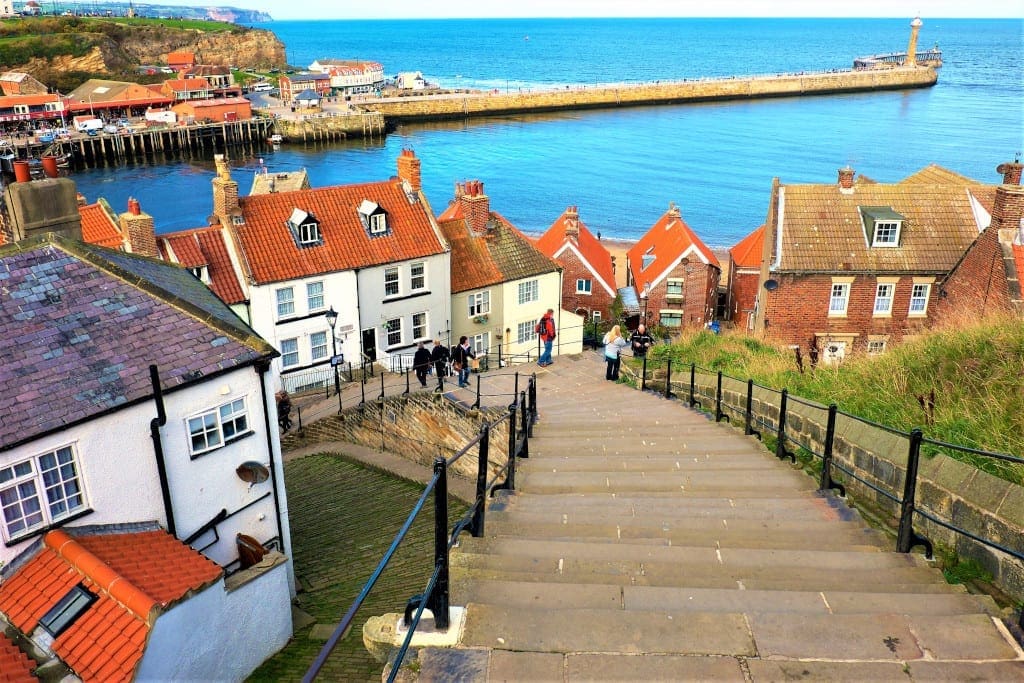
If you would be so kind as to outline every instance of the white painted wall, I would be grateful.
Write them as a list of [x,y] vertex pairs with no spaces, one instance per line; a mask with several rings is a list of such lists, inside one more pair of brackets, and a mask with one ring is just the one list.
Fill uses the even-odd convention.
[[[556,271],[551,273],[504,283],[502,297],[505,302],[504,312],[505,318],[503,327],[511,330],[507,347],[509,354],[515,355],[530,352],[535,360],[538,345],[535,337],[526,343],[518,343],[517,331],[519,323],[528,322],[533,326],[545,313],[550,308],[559,311],[561,299],[561,286],[560,273]],[[538,300],[519,305],[519,283],[538,279]],[[553,354],[557,353],[557,348],[553,348]]]
[[178,680],[207,681],[242,681],[258,666],[286,644],[292,633],[290,602],[285,567],[281,565],[231,591],[226,591],[223,579],[159,616],[152,628],[147,645],[136,675],[137,681]]
[[[416,341],[428,341],[447,330],[451,319],[450,270],[450,252],[442,254],[361,269],[358,274],[360,329],[374,328],[377,336],[376,345],[377,361],[385,364],[392,353],[404,355],[414,354]],[[402,322],[402,344],[389,348],[383,324],[392,318],[400,318]],[[425,293],[417,295],[411,288],[411,266],[418,263],[424,263],[426,276]],[[397,296],[385,296],[385,271],[389,268],[398,268],[400,292]],[[425,310],[427,314],[427,334],[422,337],[413,337],[412,316]],[[357,335],[353,338],[353,351],[361,351],[361,337]]]

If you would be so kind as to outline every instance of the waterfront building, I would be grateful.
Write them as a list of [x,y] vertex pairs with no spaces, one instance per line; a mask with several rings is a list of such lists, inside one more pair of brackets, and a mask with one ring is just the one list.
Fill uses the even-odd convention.
[[579,218],[578,206],[569,206],[536,242],[537,249],[558,262],[563,269],[562,276],[561,307],[573,312],[587,320],[597,321],[609,318],[611,305],[616,295],[616,289],[614,260],[610,253]]
[[309,67],[309,71],[316,73],[325,74],[330,77],[330,84],[333,94],[342,95],[349,95],[370,93],[380,89],[384,83],[384,69],[382,63],[346,60],[323,59],[314,61]]
[[196,63],[196,58],[195,53],[188,51],[172,51],[167,54],[166,61],[168,68],[175,72],[191,69]]
[[201,65],[197,64],[179,73],[179,77],[184,79],[197,78],[205,79],[209,83],[210,91],[213,97],[242,97],[242,88],[236,84],[230,67],[221,65]]
[[627,284],[636,290],[645,324],[658,324],[670,330],[676,330],[682,327],[701,327],[712,322],[717,303],[721,267],[717,258],[682,218],[678,207],[672,203],[669,209],[627,253]]
[[211,99],[213,93],[210,84],[205,78],[199,77],[181,77],[183,78],[168,79],[164,81],[161,87],[161,92],[175,102]]
[[27,73],[12,71],[8,71],[0,74],[0,93],[5,96],[12,95],[37,95],[49,93],[49,88],[45,85]]
[[281,76],[279,80],[280,101],[287,103],[292,103],[300,93],[308,89],[320,96],[327,96],[331,94],[331,78],[329,74],[317,73],[310,74],[298,74]]
[[410,90],[417,91],[426,89],[426,82],[421,72],[416,71],[414,72],[401,72],[395,76],[395,86],[402,90]]
[[308,172],[304,169],[297,171],[290,171],[270,173],[266,166],[263,166],[260,172],[255,173],[252,186],[249,193],[251,195],[279,192],[287,192],[310,189]]
[[19,94],[0,96],[0,122],[4,123],[22,121],[30,121],[38,123],[43,121],[60,122],[65,115],[65,104],[58,93],[45,94]]
[[252,118],[251,102],[243,97],[219,97],[221,98],[182,101],[172,106],[171,110],[177,115],[178,119],[187,123],[232,121],[247,120]]
[[174,98],[151,88],[134,83],[99,79],[89,79],[66,96],[67,110],[74,114],[87,113],[98,116],[115,117],[126,115],[141,116],[149,107],[163,107],[173,103]]
[[765,227],[754,328],[755,332],[820,355],[823,362],[837,362],[850,352],[882,353],[892,345],[961,315],[975,319],[990,313],[1020,310],[1019,265],[1024,194],[1020,184],[1020,163],[999,166],[1004,182],[996,188],[932,165],[896,183],[886,184],[856,178],[853,168],[840,168],[836,184],[791,185],[773,181],[768,222]]
[[478,355],[484,353],[503,356],[513,362],[538,358],[538,338],[534,327],[549,308],[555,310],[558,335],[555,354],[577,353],[582,350],[582,317],[563,309],[560,304],[562,288],[562,270],[557,262],[545,255],[522,233],[500,214],[492,211],[482,182],[474,180],[456,184],[454,201],[438,218],[438,222],[451,248],[451,285],[452,299],[451,338],[453,344],[465,334]]

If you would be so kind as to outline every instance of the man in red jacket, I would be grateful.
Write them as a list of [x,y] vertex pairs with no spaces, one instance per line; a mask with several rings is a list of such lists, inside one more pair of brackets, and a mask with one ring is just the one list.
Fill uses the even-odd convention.
[[544,349],[538,360],[538,365],[545,367],[552,363],[552,348],[553,342],[556,336],[556,330],[553,318],[554,310],[549,308],[538,323],[536,328],[540,338],[544,344]]

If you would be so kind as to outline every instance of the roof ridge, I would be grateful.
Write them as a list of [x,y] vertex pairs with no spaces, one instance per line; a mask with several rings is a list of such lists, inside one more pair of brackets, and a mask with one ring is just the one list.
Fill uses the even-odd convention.
[[44,544],[60,556],[76,570],[98,586],[116,602],[149,625],[155,620],[154,609],[159,603],[87,549],[63,530],[57,529],[47,533],[44,538]]

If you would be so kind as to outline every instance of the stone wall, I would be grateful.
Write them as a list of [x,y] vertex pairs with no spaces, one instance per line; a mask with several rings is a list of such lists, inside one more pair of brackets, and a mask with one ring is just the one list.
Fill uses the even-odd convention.
[[[990,540],[1019,553],[1024,552],[1024,488],[942,454],[926,455],[922,446],[916,497],[917,507],[973,534]],[[900,504],[871,487],[878,487],[898,500],[902,499],[909,444],[907,436],[838,414],[833,448],[833,479],[843,484],[855,505],[864,507],[897,525]],[[955,550],[960,557],[974,559],[993,575],[993,583],[1015,600],[1024,600],[1024,567],[1019,560],[932,522],[917,514],[914,520],[915,531],[935,544]],[[818,454],[823,453],[827,422],[827,408],[789,397],[786,414],[787,449],[796,451],[799,443]],[[753,427],[765,436],[775,436],[778,426],[780,393],[755,386],[752,403]],[[723,403],[733,407],[725,411],[734,426],[743,430],[747,390],[746,382],[723,378]],[[696,378],[697,392],[704,411],[714,411],[717,376],[698,372]],[[683,365],[673,373],[673,389],[684,401],[689,395],[689,366]],[[664,371],[660,371],[655,382],[648,381],[648,388],[664,387]],[[865,484],[842,472],[841,468],[854,472]]]
[[366,107],[379,112],[390,122],[560,110],[693,102],[721,100],[831,94],[835,93],[928,87],[937,83],[937,72],[930,68],[898,68],[900,69],[827,72],[755,77],[582,87],[532,92],[502,93],[498,91],[487,94],[473,93],[369,103]]
[[[286,451],[312,444],[336,441],[348,442],[393,453],[429,468],[436,457],[449,458],[479,434],[484,423],[493,421],[506,411],[495,409],[470,410],[437,394],[420,393],[387,398],[382,402],[368,401],[362,410],[354,407],[344,411],[341,416],[331,416],[304,426],[301,433],[293,432],[282,437],[282,449]],[[506,463],[508,448],[508,419],[491,429],[489,455],[491,477]],[[474,447],[453,465],[453,470],[462,476],[475,481],[479,449]]]
[[294,118],[280,118],[275,121],[275,131],[292,141],[324,141],[381,136],[385,135],[385,120],[381,114],[373,112],[363,112],[341,115],[321,114],[317,109],[306,115],[301,114]]

